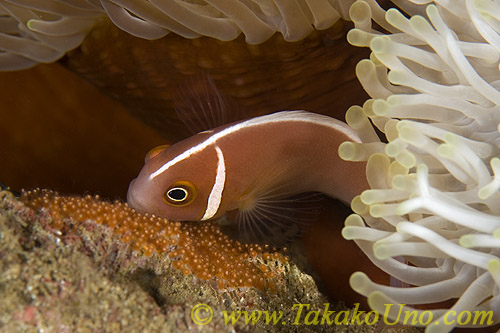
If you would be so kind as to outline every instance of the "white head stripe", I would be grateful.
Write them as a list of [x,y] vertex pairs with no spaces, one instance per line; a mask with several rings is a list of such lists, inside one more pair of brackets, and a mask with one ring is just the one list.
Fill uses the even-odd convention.
[[218,146],[215,146],[218,158],[217,172],[214,184],[208,199],[207,206],[205,213],[201,220],[203,221],[212,218],[217,212],[219,208],[222,198],[222,194],[225,184],[226,177],[224,156],[221,150]]
[[345,124],[333,118],[318,114],[301,111],[283,111],[250,119],[236,124],[216,133],[197,145],[190,148],[163,165],[156,171],[149,176],[149,180],[152,180],[172,166],[180,162],[201,151],[210,145],[216,143],[217,140],[235,132],[243,128],[260,125],[286,121],[311,123],[332,128],[333,129],[343,133],[353,141],[360,142],[359,138],[357,138],[352,130]]

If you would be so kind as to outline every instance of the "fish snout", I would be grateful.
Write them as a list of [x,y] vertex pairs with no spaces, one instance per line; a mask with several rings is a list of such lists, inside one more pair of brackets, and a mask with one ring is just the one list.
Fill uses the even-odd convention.
[[138,193],[137,187],[133,185],[136,185],[137,179],[133,179],[135,180],[132,180],[129,186],[127,194],[127,202],[129,206],[137,211],[142,213],[147,212],[145,208],[142,204],[140,198],[140,193]]

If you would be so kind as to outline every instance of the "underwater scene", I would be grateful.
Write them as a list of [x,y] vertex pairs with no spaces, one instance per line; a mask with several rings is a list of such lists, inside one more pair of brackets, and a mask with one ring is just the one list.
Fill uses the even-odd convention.
[[467,0],[0,0],[0,173],[0,332],[496,332],[500,330],[500,1]]

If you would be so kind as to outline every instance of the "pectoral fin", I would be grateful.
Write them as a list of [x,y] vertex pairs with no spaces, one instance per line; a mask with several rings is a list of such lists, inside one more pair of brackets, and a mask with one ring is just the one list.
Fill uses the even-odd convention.
[[[249,242],[265,243],[277,246],[283,246],[299,236],[305,226],[316,220],[322,208],[324,196],[319,193],[305,193],[303,194],[283,198],[270,196],[257,198],[251,209],[240,209],[233,213],[233,217],[242,241]],[[230,213],[228,219],[232,219]]]

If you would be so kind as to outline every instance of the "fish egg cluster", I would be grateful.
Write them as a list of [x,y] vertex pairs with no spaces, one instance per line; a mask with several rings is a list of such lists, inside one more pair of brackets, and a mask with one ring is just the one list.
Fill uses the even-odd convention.
[[274,248],[264,245],[244,244],[230,238],[220,230],[219,226],[213,222],[188,223],[172,222],[167,219],[148,214],[141,214],[118,200],[112,203],[101,200],[98,196],[62,196],[53,191],[37,189],[23,192],[21,198],[24,203],[35,210],[45,209],[52,218],[52,227],[61,231],[72,221],[83,221],[90,220],[113,229],[114,233],[122,235],[122,240],[131,243],[135,251],[142,251],[147,257],[154,253],[165,254],[170,258],[173,266],[187,275],[192,274],[201,279],[213,281],[217,288],[222,289],[244,287],[275,290],[275,279],[280,270],[280,263],[286,263],[289,259]]
[[182,257],[184,260],[174,261],[173,265],[188,274],[192,271],[200,278],[207,280],[216,276],[217,286],[220,289],[237,286],[244,287],[255,287],[259,289],[274,289],[273,279],[278,275],[266,262],[273,261],[286,261],[286,257],[268,246],[245,244],[233,240],[223,233],[217,224],[213,223],[194,224],[190,223],[181,225],[182,235],[179,239],[177,248],[167,255],[174,257]]

